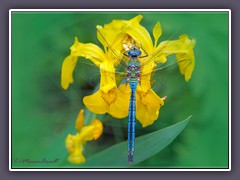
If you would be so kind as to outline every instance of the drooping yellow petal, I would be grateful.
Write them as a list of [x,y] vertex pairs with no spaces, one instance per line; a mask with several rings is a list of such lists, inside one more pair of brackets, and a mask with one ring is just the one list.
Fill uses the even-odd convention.
[[[192,40],[188,39],[188,37],[184,35],[185,36],[180,36],[180,38],[179,40],[165,41],[161,42],[155,49],[153,53],[158,55],[155,57],[160,56],[164,56],[162,55],[168,56],[172,54],[177,54],[190,53],[188,52],[194,48],[193,44],[195,44],[195,40]],[[155,58],[156,62],[158,62],[158,58]]]
[[102,122],[96,119],[94,119],[94,121],[92,123],[94,127],[93,136],[94,140],[98,139],[101,135],[103,131],[103,126]]
[[164,41],[159,44],[154,50],[152,54],[150,54],[150,58],[145,62],[144,62],[145,64],[149,63],[150,60],[155,62],[158,63],[165,63],[167,59],[165,58],[168,56],[172,54],[181,53],[185,53],[189,51],[187,49],[183,47],[184,45],[185,44],[178,40],[173,40],[175,41]]
[[84,44],[85,43],[80,43],[76,37],[74,43],[71,47],[71,54],[65,58],[62,65],[61,76],[61,84],[62,88],[66,90],[69,86],[74,81],[73,76],[73,70],[75,69],[78,57],[84,57],[92,61],[95,65],[100,66],[100,65],[106,58],[105,54],[103,52],[99,47],[95,45],[90,43]]
[[152,73],[156,66],[156,64],[152,61],[150,62],[146,65],[142,65],[141,68],[141,72],[140,81],[137,87],[137,91],[141,91],[143,93],[147,93],[151,88],[151,79]]
[[78,133],[79,131],[79,134],[81,130],[84,125],[84,109],[81,109],[78,115],[75,125],[75,127]]
[[177,54],[178,63],[181,74],[183,74],[185,78],[186,81],[189,81],[190,79],[195,66],[195,60],[193,50],[190,50],[190,52],[186,54]]
[[83,100],[84,105],[92,112],[93,112],[97,114],[106,114],[104,113],[108,112],[109,105],[108,104],[102,96],[104,92],[103,92],[100,90],[97,91],[97,92],[91,95],[87,96],[84,97]]
[[68,56],[67,56],[63,62],[62,66],[61,75],[61,84],[62,88],[66,90],[69,86],[74,81],[73,76],[73,71],[75,68],[77,60],[77,57],[75,56],[70,55]]
[[91,111],[98,114],[103,114],[107,112],[109,112],[109,106],[115,101],[117,94],[116,82],[115,77],[115,73],[114,75],[115,70],[113,65],[114,64],[107,60],[100,65],[100,71],[101,77],[100,82],[100,86],[99,90],[95,93],[89,96],[85,96],[83,99],[83,101],[86,107]]
[[114,117],[119,118],[123,118],[127,116],[128,116],[128,112],[130,96],[130,89],[129,84],[122,84],[118,87],[117,94],[115,101],[110,105],[109,111],[109,115],[110,114]]
[[141,123],[143,127],[145,127],[152,124],[158,118],[159,112],[160,107],[164,105],[164,101],[151,89],[150,88],[149,92],[145,93],[137,91],[136,98],[136,117]]
[[66,147],[69,153],[73,153],[75,151],[76,147],[75,143],[76,139],[76,137],[70,134],[68,134],[67,138],[65,140]]
[[90,43],[83,43],[79,42],[77,38],[75,38],[75,42],[74,43],[71,47],[71,55],[74,56],[81,57],[85,57],[85,58],[90,60],[97,66],[99,66],[105,59],[106,61],[106,57],[104,53],[101,48],[100,49],[97,45]]
[[78,147],[80,148],[76,148],[74,152],[70,154],[69,158],[68,156],[68,161],[74,164],[80,164],[85,162],[86,160],[82,153],[82,146]]
[[85,158],[82,153],[82,147],[83,141],[81,139],[79,134],[73,135],[69,134],[66,139],[65,141],[66,147],[68,151],[70,154],[69,158],[68,156],[68,161],[72,163],[77,164],[83,163],[85,162]]
[[102,133],[103,129],[103,127],[102,122],[96,119],[89,125],[84,127],[83,128],[80,134],[82,140],[85,141],[90,141],[94,139],[96,140]]
[[100,83],[100,90],[101,90],[106,93],[116,87],[115,73],[115,69],[113,63],[111,61],[107,60],[103,62],[100,66],[100,72],[101,76]]
[[83,101],[86,107],[91,111],[95,113],[100,114],[108,113],[114,117],[119,118],[123,118],[127,116],[128,115],[128,111],[130,94],[129,86],[122,84],[118,89],[114,88],[106,93],[100,90],[99,90],[95,93],[93,95],[87,96],[84,97]]
[[154,43],[154,47],[156,47],[159,37],[162,35],[162,29],[160,23],[161,22],[157,22],[153,29],[153,35],[155,40]]
[[196,41],[195,39],[190,40],[186,34],[182,34],[184,35],[180,35],[179,40],[180,40],[185,43],[188,47],[189,49],[193,49],[195,47]]
[[187,44],[188,48],[189,49],[187,53],[176,54],[177,59],[181,74],[183,74],[185,76],[185,80],[188,81],[190,80],[191,76],[195,66],[195,59],[193,49],[195,46],[196,41],[194,39],[192,40],[189,39],[187,35],[182,35],[181,37],[180,35],[180,40]]
[[159,44],[155,49],[153,53],[155,58],[153,59],[156,63],[158,62],[162,62],[163,64],[162,60],[166,59],[166,57],[172,54],[176,54],[177,59],[181,74],[182,74],[185,76],[185,80],[188,81],[191,77],[191,75],[194,69],[195,63],[195,61],[193,49],[195,45],[195,40],[190,40],[187,35],[181,35],[179,39],[180,40],[168,41],[164,41]]

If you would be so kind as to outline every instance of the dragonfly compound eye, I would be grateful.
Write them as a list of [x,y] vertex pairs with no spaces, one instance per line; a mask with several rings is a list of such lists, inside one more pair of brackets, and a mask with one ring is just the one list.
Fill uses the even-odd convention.
[[139,50],[132,50],[134,49],[128,51],[128,56],[135,57],[140,56],[142,52]]

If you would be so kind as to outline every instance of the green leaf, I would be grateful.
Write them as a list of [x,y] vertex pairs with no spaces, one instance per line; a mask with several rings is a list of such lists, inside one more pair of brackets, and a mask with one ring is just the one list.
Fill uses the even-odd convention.
[[85,167],[92,167],[90,168],[97,167],[126,167],[137,164],[145,160],[154,155],[163,149],[173,141],[181,132],[186,126],[188,123],[191,116],[189,116],[189,117],[181,122],[168,127],[149,134],[136,138],[134,156],[134,162],[130,164],[128,162],[127,141],[120,143],[109,148],[87,159],[87,162],[82,166]]

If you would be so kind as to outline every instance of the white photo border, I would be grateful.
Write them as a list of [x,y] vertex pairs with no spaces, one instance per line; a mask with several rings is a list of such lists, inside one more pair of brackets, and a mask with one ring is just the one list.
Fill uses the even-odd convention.
[[[231,10],[229,9],[10,9],[9,12],[9,171],[231,171]],[[12,12],[112,12],[110,11],[119,12],[140,12],[138,11],[147,12],[229,12],[229,42],[228,40],[229,46],[229,63],[228,76],[229,86],[228,91],[229,95],[228,108],[228,128],[229,126],[228,133],[228,143],[229,141],[228,148],[228,168],[197,168],[171,169],[162,169],[158,168],[150,169],[146,169],[142,168],[136,169],[128,168],[130,169],[120,168],[114,168],[110,169],[100,168],[96,169],[96,168],[89,169],[81,168],[75,169],[77,168],[18,168],[12,168],[12,147],[11,145],[12,141],[11,137],[12,131],[12,123],[11,125],[12,117],[12,107],[11,103],[12,99],[11,82],[11,52],[12,54],[11,48],[12,46],[11,41],[12,29],[11,24],[12,16]]]

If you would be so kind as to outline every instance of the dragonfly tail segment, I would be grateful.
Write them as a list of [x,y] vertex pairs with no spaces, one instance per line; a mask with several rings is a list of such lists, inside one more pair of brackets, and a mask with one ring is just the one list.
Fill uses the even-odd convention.
[[129,82],[131,89],[130,103],[129,108],[128,126],[128,161],[129,163],[133,162],[134,149],[135,139],[135,128],[136,120],[135,122],[136,106],[136,102],[135,95],[136,89],[138,82],[136,81],[134,82]]

